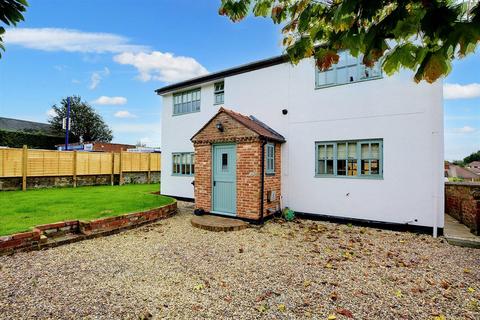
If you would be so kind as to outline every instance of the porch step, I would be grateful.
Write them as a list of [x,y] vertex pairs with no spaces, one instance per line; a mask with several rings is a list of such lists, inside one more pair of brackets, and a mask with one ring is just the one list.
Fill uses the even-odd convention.
[[236,231],[244,229],[250,225],[246,222],[241,220],[210,215],[204,215],[202,216],[196,216],[192,217],[191,222],[192,226],[202,229],[212,231],[218,232],[223,231],[227,232],[228,231]]

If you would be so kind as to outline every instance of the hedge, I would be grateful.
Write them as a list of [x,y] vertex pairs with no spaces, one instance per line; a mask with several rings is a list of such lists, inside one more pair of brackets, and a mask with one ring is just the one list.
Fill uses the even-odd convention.
[[55,145],[64,143],[64,137],[47,135],[40,133],[14,132],[10,131],[0,130],[0,146],[16,148],[19,148],[26,144],[29,148],[42,149],[55,149]]

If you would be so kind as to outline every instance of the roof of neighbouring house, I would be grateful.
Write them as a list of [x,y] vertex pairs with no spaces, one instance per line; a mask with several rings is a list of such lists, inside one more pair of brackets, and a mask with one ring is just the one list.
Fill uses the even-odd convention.
[[474,161],[470,163],[467,166],[470,170],[474,172],[478,175],[480,175],[480,161]]
[[476,166],[480,167],[480,161],[473,161],[469,163],[468,166],[471,167]]
[[448,173],[449,177],[455,177],[467,179],[477,179],[479,178],[478,174],[477,174],[471,170],[458,166],[459,165],[450,164],[450,168],[448,169]]
[[221,107],[218,111],[216,115],[213,117],[199,130],[195,134],[192,139],[199,133],[212,121],[216,118],[218,114],[223,113],[228,115],[235,120],[244,126],[257,134],[262,138],[269,140],[280,142],[285,142],[285,138],[280,134],[270,127],[258,119],[253,116],[246,116],[232,110]]
[[36,133],[40,132],[45,134],[52,135],[58,135],[58,133],[55,133],[50,124],[35,122],[24,120],[0,117],[0,130],[19,132]]
[[288,61],[288,57],[289,56],[285,55],[278,56],[253,62],[235,67],[208,74],[169,85],[163,87],[156,90],[155,91],[158,95],[162,95],[180,89],[185,88],[196,85],[202,83],[212,81],[219,80],[229,76],[236,75],[260,69],[284,63]]

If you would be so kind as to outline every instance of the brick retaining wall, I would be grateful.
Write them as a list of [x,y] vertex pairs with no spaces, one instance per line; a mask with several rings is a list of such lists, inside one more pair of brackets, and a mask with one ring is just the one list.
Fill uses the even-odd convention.
[[58,222],[50,224],[46,224],[34,227],[32,231],[19,233],[6,236],[0,236],[0,255],[20,251],[36,250],[60,244],[60,242],[48,243],[49,238],[53,239],[66,234],[72,234],[77,236],[72,238],[70,242],[91,238],[95,236],[104,235],[135,227],[161,219],[168,218],[176,212],[177,208],[177,201],[159,208],[152,209],[147,211],[127,214],[88,221],[80,221],[76,220],[70,221]]
[[471,232],[477,235],[480,235],[480,183],[452,182],[445,183],[445,212],[470,228]]

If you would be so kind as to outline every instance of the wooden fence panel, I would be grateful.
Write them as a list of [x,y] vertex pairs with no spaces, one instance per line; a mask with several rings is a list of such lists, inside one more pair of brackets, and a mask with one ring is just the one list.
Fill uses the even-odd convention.
[[22,177],[23,155],[23,149],[3,149],[3,154],[2,152],[3,158],[2,169],[4,177]]
[[120,155],[119,153],[115,153],[114,156],[115,160],[114,161],[114,174],[119,174],[120,170]]
[[156,153],[152,153],[151,155],[150,153],[151,161],[151,171],[160,171],[161,165],[161,159],[160,154]]
[[[77,157],[75,162],[75,152],[28,149],[26,155],[26,172],[28,177],[57,176],[102,175],[108,175],[112,174],[112,160],[113,166],[114,174],[120,174],[120,153],[87,152],[77,151]],[[136,172],[161,171],[161,159],[160,154],[140,153],[132,153],[122,152],[121,167],[123,172]],[[23,173],[23,149],[13,148],[7,148],[5,149],[0,149],[0,177],[22,177]]]
[[74,153],[72,152],[58,152],[59,156],[59,166],[58,175],[60,176],[64,176],[73,175],[74,171]]
[[85,152],[78,152],[77,155],[77,175],[88,175],[89,169],[89,153]]
[[29,150],[28,153],[27,174],[27,176],[43,176],[44,174],[44,169],[43,171],[44,163],[44,152],[36,150]]
[[58,176],[59,168],[59,161],[58,156],[59,158],[58,152],[54,151],[43,152],[44,159],[43,160],[44,164],[43,165],[44,176]]

